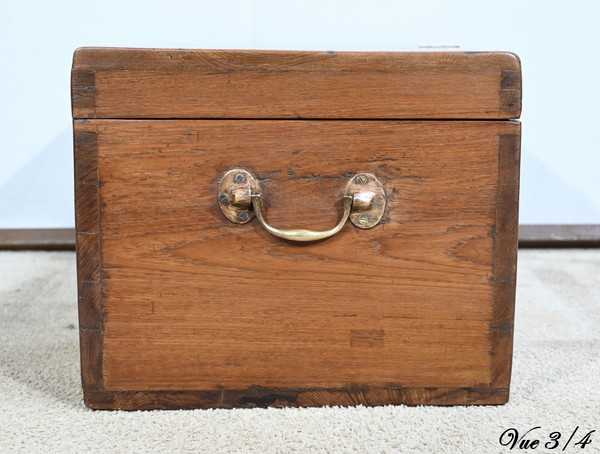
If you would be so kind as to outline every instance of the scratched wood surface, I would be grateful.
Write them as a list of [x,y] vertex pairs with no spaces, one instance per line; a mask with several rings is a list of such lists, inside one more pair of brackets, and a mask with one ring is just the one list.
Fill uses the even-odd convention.
[[[83,374],[87,405],[97,408],[148,408],[411,403],[457,404],[506,402],[510,378],[517,230],[519,123],[503,121],[379,121],[75,120],[78,251]],[[350,175],[367,171],[379,176],[387,193],[388,205],[383,222],[371,230],[361,230],[348,223],[337,236],[319,243],[296,245],[272,237],[255,221],[242,226],[229,222],[217,207],[217,183],[226,170],[240,166],[252,172],[261,182],[267,220],[276,227],[325,229],[335,224],[341,214],[340,196]]]
[[74,53],[72,77],[72,105],[74,118],[287,118],[420,119],[425,118],[448,119],[513,119],[519,117],[521,110],[521,78],[520,61],[516,55],[505,52],[329,52],[272,51],[81,48]]

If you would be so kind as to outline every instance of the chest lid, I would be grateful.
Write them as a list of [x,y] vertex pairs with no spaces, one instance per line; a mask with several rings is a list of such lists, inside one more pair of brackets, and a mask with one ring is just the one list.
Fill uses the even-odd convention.
[[520,61],[515,54],[503,52],[351,52],[206,50],[98,48],[82,48],[75,51],[72,74],[72,109],[74,119],[146,118],[151,119],[470,119],[515,119],[521,115],[521,76]]

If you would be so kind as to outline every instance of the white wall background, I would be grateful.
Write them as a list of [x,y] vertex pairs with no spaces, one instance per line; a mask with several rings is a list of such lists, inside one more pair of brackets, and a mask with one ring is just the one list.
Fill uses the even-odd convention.
[[521,210],[521,223],[600,223],[598,110],[600,106],[600,2],[579,0],[561,1],[445,1],[441,0],[397,1],[304,0],[292,2],[259,0],[211,1],[104,0],[100,2],[3,0],[0,4],[0,228],[73,227],[72,149],[69,82],[72,50],[87,45],[102,46],[330,50],[401,50],[413,46],[457,45],[472,50],[509,50],[521,55],[524,74]]

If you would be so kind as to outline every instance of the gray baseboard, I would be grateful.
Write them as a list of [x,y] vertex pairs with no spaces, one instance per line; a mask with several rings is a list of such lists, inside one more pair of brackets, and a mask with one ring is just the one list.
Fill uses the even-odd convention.
[[[519,248],[561,248],[600,247],[600,225],[519,225]],[[75,230],[71,228],[64,228],[60,229],[0,229],[0,250],[75,250]]]
[[582,247],[600,247],[600,225],[519,225],[519,248],[571,247],[573,248]]
[[75,250],[75,230],[72,228],[63,228],[59,229],[0,229],[0,250]]

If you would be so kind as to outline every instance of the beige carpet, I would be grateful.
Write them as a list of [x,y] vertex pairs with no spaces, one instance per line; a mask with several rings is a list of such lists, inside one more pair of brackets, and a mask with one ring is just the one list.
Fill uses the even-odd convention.
[[[513,383],[510,404],[498,407],[405,407],[184,411],[126,412],[90,411],[83,406],[80,390],[74,253],[0,252],[0,452],[99,453],[159,452],[164,453],[190,452],[258,453],[315,452],[499,453],[510,451],[499,444],[499,436],[508,428],[517,428],[521,434],[537,426],[527,438],[541,438],[541,443],[534,452],[560,452],[575,428],[580,427],[564,452],[600,453],[600,250],[521,250],[519,264]],[[553,431],[561,431],[560,445],[553,451],[544,447]],[[584,451],[574,444],[591,430],[596,430]]]

